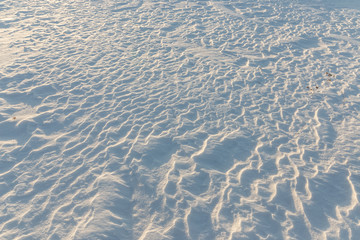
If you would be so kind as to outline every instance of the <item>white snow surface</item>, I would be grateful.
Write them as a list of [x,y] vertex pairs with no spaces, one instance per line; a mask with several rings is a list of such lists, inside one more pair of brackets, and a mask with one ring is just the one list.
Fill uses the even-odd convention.
[[220,1],[144,0],[0,0],[0,239],[143,239],[207,239],[359,239],[360,233],[360,116],[359,74],[360,70],[360,0],[224,0]]

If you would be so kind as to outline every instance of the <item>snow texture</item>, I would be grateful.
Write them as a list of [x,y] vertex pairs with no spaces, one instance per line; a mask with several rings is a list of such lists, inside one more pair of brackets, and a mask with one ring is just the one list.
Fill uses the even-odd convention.
[[359,239],[360,233],[360,114],[360,2],[356,0],[200,0],[196,1],[166,0],[0,0],[0,239],[9,240],[52,239],[135,239],[146,240],[179,239]]

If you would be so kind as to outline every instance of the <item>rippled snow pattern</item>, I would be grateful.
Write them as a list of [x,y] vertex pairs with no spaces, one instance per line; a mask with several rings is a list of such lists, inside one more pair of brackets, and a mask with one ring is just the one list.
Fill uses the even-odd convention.
[[358,200],[360,189],[360,116],[359,72],[360,66],[360,13],[349,0],[342,5],[320,1],[254,0],[219,1],[93,0],[34,0],[24,1],[0,0],[0,239],[246,239],[356,239],[360,234],[360,209]]

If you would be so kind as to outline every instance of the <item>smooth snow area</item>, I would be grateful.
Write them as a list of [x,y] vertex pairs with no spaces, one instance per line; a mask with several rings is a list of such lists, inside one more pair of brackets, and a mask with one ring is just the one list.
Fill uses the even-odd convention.
[[359,204],[360,182],[360,8],[358,0],[223,0],[219,1],[145,0],[0,0],[0,239],[82,239],[86,240],[105,239],[179,239],[360,239],[360,208]]

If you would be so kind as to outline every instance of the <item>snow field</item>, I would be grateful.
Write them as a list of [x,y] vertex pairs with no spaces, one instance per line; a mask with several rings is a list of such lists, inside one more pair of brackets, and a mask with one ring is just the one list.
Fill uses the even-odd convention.
[[2,0],[0,6],[0,239],[356,239],[360,234],[359,190],[360,184],[359,63],[360,30],[359,5],[354,1],[246,1],[113,1],[54,1],[42,0],[20,1]]

